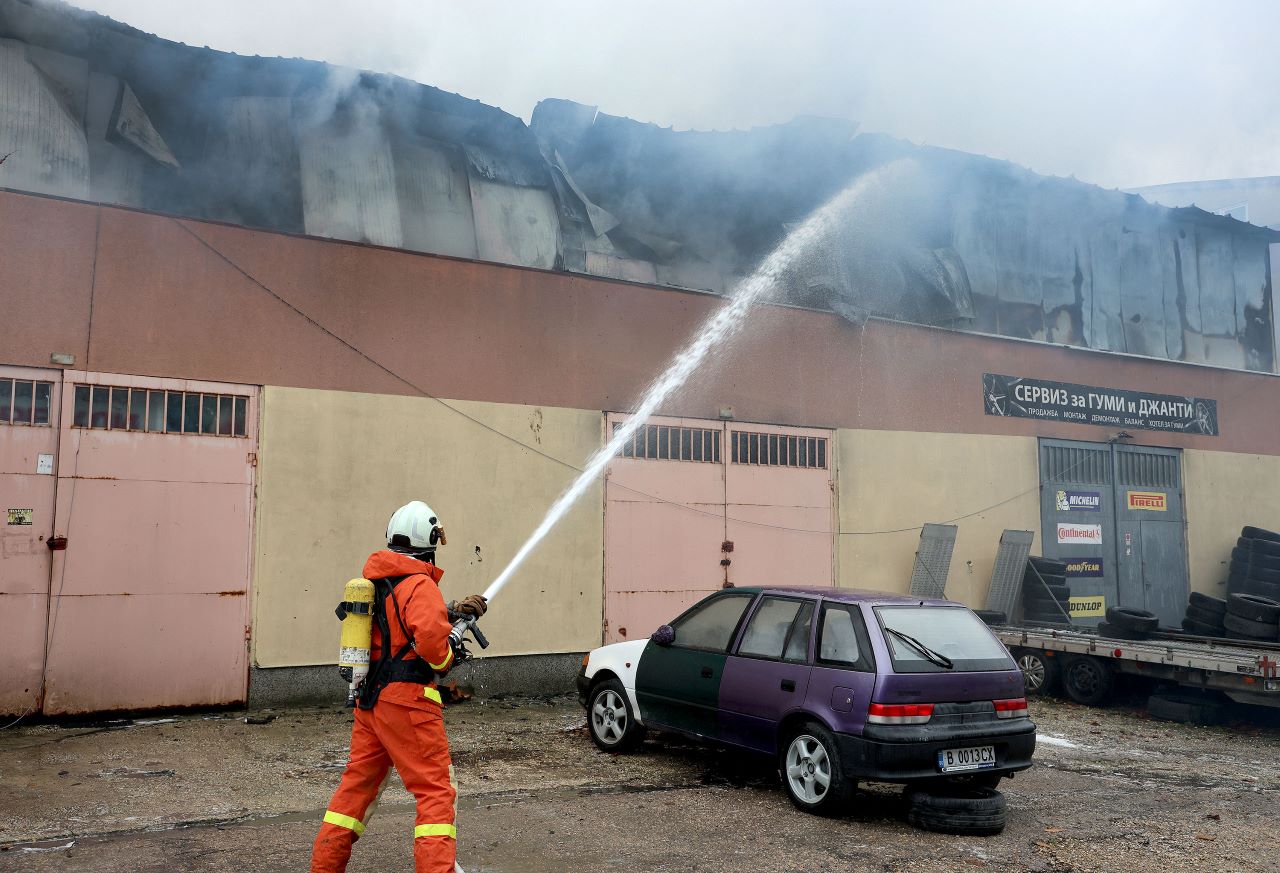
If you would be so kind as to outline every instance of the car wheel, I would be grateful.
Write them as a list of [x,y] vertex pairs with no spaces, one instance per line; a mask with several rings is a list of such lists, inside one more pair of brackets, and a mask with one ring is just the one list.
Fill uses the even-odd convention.
[[633,750],[643,742],[646,730],[636,722],[624,688],[617,679],[608,679],[593,687],[589,698],[587,711],[589,732],[593,741],[600,750],[612,753],[621,753]]
[[1044,652],[1036,650],[1022,650],[1017,656],[1017,663],[1024,676],[1025,691],[1027,696],[1045,696],[1056,691],[1060,677],[1058,659],[1045,656]]
[[1069,697],[1077,703],[1093,706],[1102,705],[1109,697],[1114,687],[1114,676],[1109,666],[1097,658],[1086,655],[1077,655],[1065,660],[1062,669],[1063,685]]
[[844,811],[855,784],[845,776],[834,737],[823,726],[810,722],[791,734],[781,749],[780,762],[784,786],[794,805],[801,810],[821,815],[833,815]]

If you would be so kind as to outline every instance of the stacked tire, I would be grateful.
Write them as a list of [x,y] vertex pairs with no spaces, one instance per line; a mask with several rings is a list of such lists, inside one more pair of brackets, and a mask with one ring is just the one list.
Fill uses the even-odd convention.
[[1004,795],[996,789],[981,787],[964,787],[944,785],[912,788],[908,790],[908,822],[914,826],[929,831],[959,835],[982,836],[999,834],[1004,830],[1007,820],[1007,807]]
[[1231,555],[1227,588],[1229,594],[1239,593],[1256,595],[1280,601],[1280,533],[1251,526],[1245,526]]
[[1147,611],[1123,607],[1111,607],[1106,610],[1106,620],[1098,624],[1097,632],[1100,636],[1124,640],[1141,640],[1148,639],[1150,634],[1158,630],[1159,621],[1157,616]]
[[1221,638],[1226,636],[1225,619],[1228,604],[1226,600],[1195,592],[1190,595],[1190,599],[1182,625],[1183,630],[1190,635]]
[[1229,638],[1250,642],[1264,642],[1273,643],[1280,639],[1280,601],[1252,594],[1237,593],[1228,595],[1224,620],[1225,634]]
[[1035,556],[1028,559],[1024,575],[1022,598],[1024,622],[1031,625],[1066,626],[1070,625],[1069,610],[1069,590],[1066,580],[1066,562]]

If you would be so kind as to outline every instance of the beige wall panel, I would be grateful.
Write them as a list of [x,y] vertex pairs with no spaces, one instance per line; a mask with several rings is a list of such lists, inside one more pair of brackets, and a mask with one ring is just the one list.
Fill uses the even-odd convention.
[[[946,592],[949,598],[977,607],[984,604],[1001,532],[1008,528],[1032,530],[1037,536],[1031,552],[1040,554],[1040,533],[1037,440],[1031,437],[989,436],[861,430],[837,431],[840,530],[845,532],[897,530],[930,522],[941,523],[999,503],[996,507],[960,521]],[[919,530],[900,533],[839,536],[838,575],[840,586],[906,593],[909,586]]]
[[[253,643],[254,663],[266,667],[335,663],[340,628],[332,612],[348,579],[359,575],[367,554],[383,546],[386,521],[395,509],[411,499],[425,499],[439,514],[450,540],[440,553],[446,599],[484,590],[535,527],[550,504],[570,482],[572,472],[487,431],[430,399],[303,389],[267,387],[263,399],[259,477]],[[602,631],[603,495],[599,485],[590,490],[512,579],[484,623],[492,655],[584,651],[600,644]],[[450,405],[550,455],[580,466],[602,442],[602,416],[595,412],[449,400]]]
[[1191,590],[1221,597],[1225,596],[1225,583],[1232,550],[1243,526],[1250,525],[1271,529],[1280,529],[1280,457],[1196,450],[1186,450],[1183,454],[1184,491],[1187,517],[1187,534]]

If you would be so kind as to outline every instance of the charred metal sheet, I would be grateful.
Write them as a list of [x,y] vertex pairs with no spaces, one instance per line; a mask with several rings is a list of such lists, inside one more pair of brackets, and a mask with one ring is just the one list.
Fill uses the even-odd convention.
[[52,195],[80,198],[88,197],[89,165],[88,149],[81,118],[72,116],[49,81],[28,59],[26,44],[11,40],[0,40],[0,153],[9,155],[0,174],[0,185]]
[[161,164],[176,168],[180,165],[167,144],[157,131],[132,89],[125,83],[121,89],[114,119],[111,125],[111,135],[131,144],[144,154]]
[[554,267],[558,261],[560,249],[559,222],[555,205],[547,190],[500,184],[472,175],[469,182],[474,213],[478,255],[480,259],[547,269]]
[[404,247],[415,250],[466,258],[477,258],[478,251],[470,188],[462,156],[456,148],[424,140],[411,141],[403,136],[391,141],[395,163],[395,175],[402,225]]
[[300,177],[301,173],[298,145],[293,133],[291,102],[284,97],[245,96],[220,100],[220,124],[211,131],[205,169],[210,178],[223,180],[223,193],[218,208],[221,216],[256,226],[271,227],[300,232],[305,226]]

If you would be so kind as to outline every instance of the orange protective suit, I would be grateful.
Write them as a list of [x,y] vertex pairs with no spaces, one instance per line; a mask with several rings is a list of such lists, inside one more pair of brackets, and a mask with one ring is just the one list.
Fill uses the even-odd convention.
[[[330,803],[313,848],[311,873],[344,873],[355,841],[363,832],[392,765],[417,801],[414,847],[415,873],[454,873],[456,851],[455,806],[456,793],[439,692],[434,685],[406,682],[388,683],[371,709],[356,709],[349,759],[339,786]],[[416,654],[440,674],[453,665],[453,652],[448,641],[450,630],[446,605],[437,585],[444,571],[432,565],[389,550],[371,554],[362,573],[369,580],[408,575],[394,590],[403,622],[413,636]],[[393,602],[387,598],[391,653],[397,652],[408,642],[396,617]],[[372,646],[372,663],[377,663],[384,641],[375,625]]]

